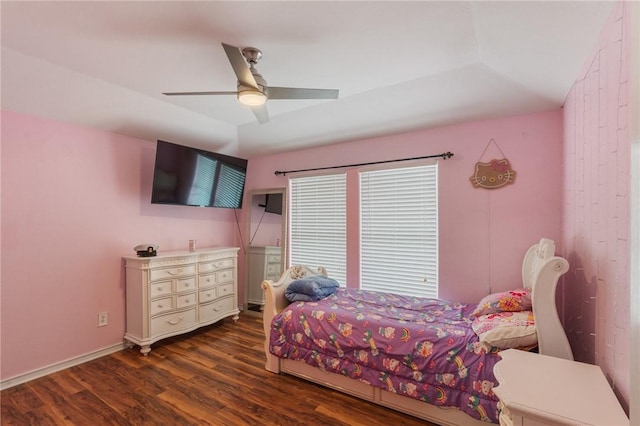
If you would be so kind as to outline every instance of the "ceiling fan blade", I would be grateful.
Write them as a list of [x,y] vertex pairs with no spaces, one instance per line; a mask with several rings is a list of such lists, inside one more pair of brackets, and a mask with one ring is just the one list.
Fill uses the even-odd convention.
[[258,86],[249,68],[246,63],[243,55],[240,49],[237,47],[222,43],[224,49],[238,80],[242,85],[251,87],[258,90]]
[[202,92],[169,92],[163,93],[163,95],[170,96],[187,96],[194,95],[198,96],[203,95],[237,95],[237,92],[233,91],[206,91]]
[[340,91],[336,89],[322,89],[300,88],[278,87],[273,87],[269,86],[267,89],[268,99],[337,99]]
[[269,122],[269,115],[265,104],[257,106],[252,106],[251,109],[260,124],[263,124]]

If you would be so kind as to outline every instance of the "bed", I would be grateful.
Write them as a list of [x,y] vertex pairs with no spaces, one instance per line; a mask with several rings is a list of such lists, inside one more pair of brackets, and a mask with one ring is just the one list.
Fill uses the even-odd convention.
[[[286,296],[294,288],[313,282],[315,290],[328,279],[327,271],[321,267],[317,271],[298,265],[289,268],[276,283],[267,279],[261,284],[265,294],[264,316],[266,369],[275,373],[287,373],[441,425],[477,425],[488,422],[498,423],[498,400],[491,390],[497,383],[493,374],[493,366],[500,360],[499,351],[511,347],[528,350],[535,346],[540,353],[573,360],[570,346],[558,317],[555,302],[555,291],[558,280],[568,269],[568,261],[555,255],[554,241],[543,238],[526,252],[522,264],[522,289],[489,295],[477,304],[470,304],[365,291],[341,287],[306,301],[289,301]],[[511,328],[487,326],[505,320]]]

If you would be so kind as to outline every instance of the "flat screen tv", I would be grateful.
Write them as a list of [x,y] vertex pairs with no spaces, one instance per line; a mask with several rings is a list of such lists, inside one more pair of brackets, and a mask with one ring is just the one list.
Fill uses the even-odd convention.
[[167,204],[206,207],[240,208],[242,204],[247,164],[247,160],[158,140],[157,144],[151,202],[157,204]]
[[283,198],[281,193],[274,193],[272,194],[266,194],[266,199],[264,207],[265,208],[265,212],[270,213],[279,214],[277,215],[282,215],[282,202]]

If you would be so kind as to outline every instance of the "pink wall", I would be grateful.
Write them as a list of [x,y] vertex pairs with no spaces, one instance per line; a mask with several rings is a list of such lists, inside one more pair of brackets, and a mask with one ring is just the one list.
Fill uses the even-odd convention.
[[[490,292],[521,287],[521,260],[527,248],[543,236],[559,240],[561,217],[561,171],[559,159],[562,153],[562,112],[558,110],[549,112],[484,121],[352,142],[250,159],[247,190],[287,186],[287,177],[273,175],[274,171],[318,167],[421,156],[451,151],[456,155],[448,160],[440,160],[439,175],[440,228],[440,296],[444,298],[473,302]],[[495,190],[474,189],[469,181],[477,161],[491,138],[495,139],[517,173],[515,184]],[[351,186],[348,195],[348,286],[358,286],[358,187]],[[491,145],[482,161],[502,157],[497,149]],[[357,172],[353,170],[348,172],[348,185],[357,183]]]
[[[236,245],[237,233],[233,210],[151,205],[149,201],[156,143],[2,111],[2,242],[1,377],[5,379],[113,345],[122,341],[125,325],[124,282],[121,256],[132,254],[134,245],[147,242],[158,243],[161,251],[187,249],[188,239],[197,239],[199,247],[218,245]],[[97,328],[97,312],[108,311],[109,326]]]
[[563,238],[564,253],[572,266],[565,279],[566,301],[566,327],[576,359],[601,366],[624,403],[628,407],[630,389],[629,327],[630,315],[630,240],[630,189],[629,76],[630,64],[628,3],[620,2],[602,32],[600,41],[582,73],[576,81],[566,99],[564,113],[565,160]]

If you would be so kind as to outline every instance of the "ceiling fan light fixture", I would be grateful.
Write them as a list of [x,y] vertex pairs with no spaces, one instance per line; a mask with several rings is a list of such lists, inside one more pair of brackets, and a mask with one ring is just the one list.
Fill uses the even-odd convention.
[[262,105],[266,103],[267,98],[265,94],[259,91],[255,90],[246,90],[238,93],[238,100],[243,104],[249,106],[258,106]]

